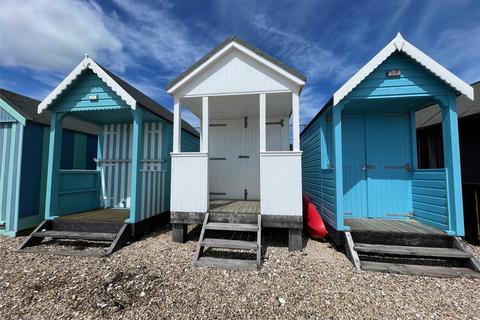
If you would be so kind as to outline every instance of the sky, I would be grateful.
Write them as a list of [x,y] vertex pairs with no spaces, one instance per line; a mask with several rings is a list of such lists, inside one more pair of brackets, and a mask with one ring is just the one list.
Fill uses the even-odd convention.
[[236,35],[307,75],[307,84],[301,96],[301,124],[306,125],[338,88],[400,32],[407,40],[468,83],[480,81],[480,0],[376,0],[348,1],[336,0],[294,1],[278,0],[266,1],[193,0],[185,1],[162,0],[154,1],[104,0],[100,1],[78,0],[0,0],[0,87],[41,100],[46,97],[83,58],[85,53],[167,108],[172,109],[173,99],[165,91],[166,84],[229,36]]

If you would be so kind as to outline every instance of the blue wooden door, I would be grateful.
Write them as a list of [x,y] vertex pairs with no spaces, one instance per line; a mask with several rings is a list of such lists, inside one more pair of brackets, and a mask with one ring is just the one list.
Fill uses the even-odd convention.
[[347,114],[342,117],[342,129],[343,149],[342,147],[343,171],[344,203],[345,217],[353,217],[357,218],[368,217],[367,198],[367,185],[366,180],[367,176],[367,172],[361,169],[366,162],[365,120],[364,115],[349,115]]
[[367,177],[368,217],[373,218],[397,218],[406,217],[411,210],[411,205],[410,178],[411,170],[408,122],[408,118],[401,114],[386,114],[382,115],[366,115],[365,121],[366,143],[366,164],[364,167]]

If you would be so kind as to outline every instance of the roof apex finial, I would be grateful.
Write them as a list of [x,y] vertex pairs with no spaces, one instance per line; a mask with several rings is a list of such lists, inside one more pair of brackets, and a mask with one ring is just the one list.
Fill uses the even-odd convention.
[[87,58],[88,60],[89,56],[88,53],[86,53],[84,54],[85,58]]

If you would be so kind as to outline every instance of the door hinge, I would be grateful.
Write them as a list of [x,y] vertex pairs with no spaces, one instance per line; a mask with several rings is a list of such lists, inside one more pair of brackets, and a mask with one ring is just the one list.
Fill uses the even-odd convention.
[[247,200],[248,198],[248,193],[247,189],[244,189],[244,200]]
[[244,117],[244,128],[247,128],[248,126],[248,117]]
[[284,120],[283,117],[280,121],[274,122],[266,122],[266,125],[281,125],[279,126],[284,127]]

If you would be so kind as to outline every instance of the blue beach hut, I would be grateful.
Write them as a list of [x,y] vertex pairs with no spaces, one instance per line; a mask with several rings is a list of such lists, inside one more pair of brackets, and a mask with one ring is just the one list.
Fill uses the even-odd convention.
[[[35,227],[43,220],[44,214],[47,171],[48,145],[50,118],[50,113],[37,114],[37,108],[40,101],[0,88],[0,234],[11,236],[15,236]],[[63,137],[63,151],[60,165],[61,169],[73,169],[77,170],[95,168],[94,160],[97,142],[97,132],[96,127],[88,123],[74,119],[67,119],[64,126]]]
[[[125,241],[148,227],[169,219],[170,185],[170,154],[172,150],[173,114],[129,84],[87,56],[38,106],[39,114],[49,110],[52,115],[49,145],[47,190],[46,195],[45,224],[37,229],[22,247],[26,247],[38,244],[45,237],[89,240],[105,240],[112,241],[111,252],[120,246],[119,239]],[[62,153],[62,126],[64,119],[74,117],[94,124],[98,129],[98,142],[95,168],[91,170],[60,170],[60,161]],[[199,143],[197,131],[187,123],[183,121],[182,128],[183,143],[182,148],[187,151],[197,151]]]
[[[301,133],[303,189],[314,202],[329,228],[330,234],[337,244],[346,244],[348,252],[353,261],[365,258],[362,267],[384,271],[393,266],[371,265],[383,260],[366,259],[362,254],[385,254],[377,245],[398,245],[439,246],[438,238],[464,235],[456,98],[456,94],[463,94],[473,101],[473,88],[467,84],[411,44],[399,34],[340,88]],[[419,169],[417,163],[415,112],[436,102],[442,109],[442,120],[445,167],[438,169]],[[389,255],[406,248],[386,247]]]

